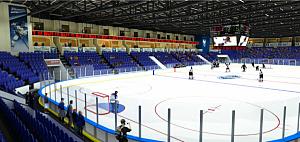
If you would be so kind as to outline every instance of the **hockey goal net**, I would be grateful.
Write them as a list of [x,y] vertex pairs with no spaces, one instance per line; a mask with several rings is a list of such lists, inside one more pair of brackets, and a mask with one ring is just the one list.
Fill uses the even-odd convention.
[[265,59],[261,60],[262,67],[264,64],[265,68],[266,69],[272,69],[272,64],[276,64],[275,63],[273,59]]
[[110,113],[110,99],[109,95],[99,92],[92,92],[91,94],[90,92],[89,98],[87,102],[87,108],[85,108],[89,111],[99,115],[105,115]]

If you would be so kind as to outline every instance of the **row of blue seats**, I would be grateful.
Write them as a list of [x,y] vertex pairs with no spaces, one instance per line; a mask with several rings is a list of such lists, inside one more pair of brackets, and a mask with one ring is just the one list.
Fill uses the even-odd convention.
[[21,60],[24,60],[28,58],[44,59],[57,59],[58,57],[59,56],[55,53],[43,52],[22,52],[18,54],[20,55],[19,56]]
[[104,58],[108,61],[111,66],[116,69],[117,68],[126,68],[135,67],[139,67],[138,63],[129,55],[125,52],[103,52],[103,54],[102,54]]
[[56,142],[61,142],[59,141],[68,142],[74,142],[74,139],[69,136],[64,132],[57,126],[52,122],[43,116],[40,112],[36,111],[35,115],[36,117],[34,118],[26,109],[21,106],[18,102],[14,101],[14,107],[16,112],[20,118],[27,127],[33,134],[35,138],[42,142],[49,142],[47,141]]
[[20,119],[13,111],[8,108],[7,103],[6,105],[2,99],[0,99],[0,111],[1,113],[4,117],[5,124],[7,124],[8,125],[9,133],[12,134],[14,141],[21,142],[38,142],[38,140],[34,138],[33,134],[31,133],[30,132],[28,128],[24,125]]
[[157,66],[157,65],[153,60],[148,57],[151,56],[151,52],[131,52],[131,56],[137,60],[141,65],[145,67],[146,66]]
[[156,58],[163,64],[165,65],[170,64],[182,64],[170,54],[166,52],[155,52],[153,53]]
[[197,62],[192,59],[194,58],[192,58],[187,54],[184,52],[171,52],[171,56],[172,54],[173,56],[174,57],[179,61],[182,63],[188,65],[186,64],[191,64]]
[[24,81],[28,81],[30,84],[39,81],[39,79],[37,75],[30,69],[28,67],[24,62],[22,62],[17,58],[13,56],[8,53],[6,53],[6,59],[2,60],[3,64],[2,65],[3,69],[5,69],[9,71],[10,73],[14,74],[20,78],[20,79]]
[[24,81],[20,80],[17,80],[14,76],[10,74],[5,71],[1,71],[1,68],[0,71],[0,89],[7,92],[15,94],[13,93],[15,93],[14,89],[23,86],[25,84]]
[[201,52],[200,55],[207,59],[209,61],[213,61],[217,59],[217,55],[220,53],[214,52],[205,53]]
[[80,66],[89,65],[93,65],[95,69],[106,69],[110,68],[108,64],[95,52],[86,52],[80,53],[82,52],[77,53],[73,52],[67,52],[63,54],[65,55],[64,56],[71,66]]
[[239,51],[231,50],[223,50],[222,53],[224,54],[228,54],[231,58],[235,59],[246,58],[272,58],[291,59],[300,59],[300,51],[299,47],[279,47],[275,48],[271,47],[251,47],[253,48],[248,48],[244,50]]
[[35,53],[29,52],[23,52],[25,53],[20,53],[20,59],[30,66],[31,70],[32,68],[33,73],[39,76],[40,73],[43,72],[48,72],[48,70],[47,66],[44,61],[44,59],[57,59],[58,57],[56,53],[38,52],[33,52]]

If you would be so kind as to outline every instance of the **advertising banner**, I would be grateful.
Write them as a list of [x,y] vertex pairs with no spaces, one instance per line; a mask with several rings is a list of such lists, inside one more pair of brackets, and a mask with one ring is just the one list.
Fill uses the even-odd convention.
[[9,12],[10,30],[10,35],[11,51],[14,52],[27,52],[29,51],[28,36],[28,30],[27,15],[27,11],[26,7],[23,7],[10,5],[9,8]]

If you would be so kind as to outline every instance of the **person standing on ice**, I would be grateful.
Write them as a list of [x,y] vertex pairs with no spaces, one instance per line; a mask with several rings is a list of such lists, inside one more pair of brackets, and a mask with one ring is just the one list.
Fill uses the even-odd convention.
[[110,99],[110,103],[112,107],[113,112],[117,112],[118,108],[119,101],[117,100],[118,96],[117,93],[118,95],[118,91],[115,91],[115,92],[111,94]]
[[259,82],[263,82],[263,73],[261,69],[260,68],[259,78]]
[[191,67],[189,71],[189,79],[193,79],[193,68]]
[[245,63],[240,67],[244,70],[242,71],[245,72],[247,68],[247,65],[246,67]]
[[226,72],[230,72],[230,68],[229,67],[230,63],[225,63],[226,67]]

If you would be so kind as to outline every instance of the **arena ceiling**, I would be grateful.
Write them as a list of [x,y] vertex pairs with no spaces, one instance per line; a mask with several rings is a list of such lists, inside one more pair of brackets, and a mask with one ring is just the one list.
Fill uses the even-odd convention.
[[142,0],[77,0],[73,1],[63,0],[10,0],[9,2],[20,4],[25,4],[31,11],[30,15],[34,17],[49,19],[64,20],[77,22],[92,23],[102,25],[106,25],[159,31],[175,33],[192,34],[209,34],[211,26],[220,25],[224,25],[242,23],[250,26],[250,35],[253,37],[291,36],[300,34],[300,0],[264,0],[266,1],[230,0],[226,1],[222,0]]

